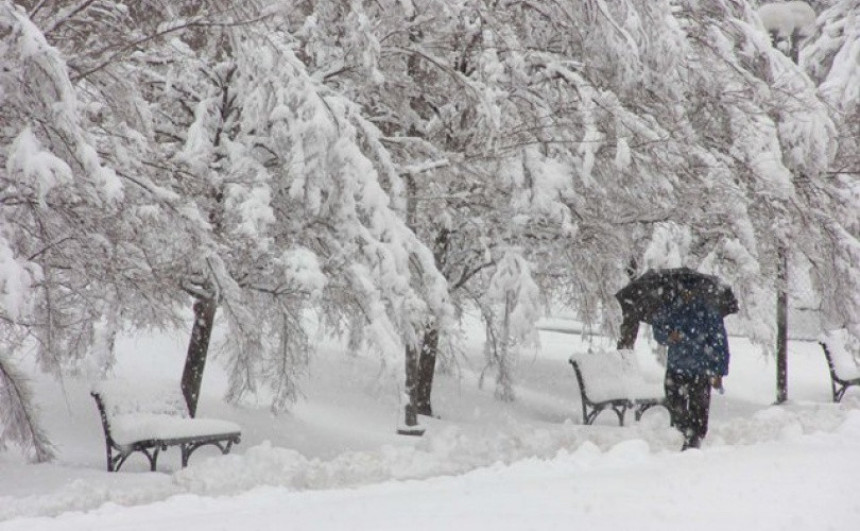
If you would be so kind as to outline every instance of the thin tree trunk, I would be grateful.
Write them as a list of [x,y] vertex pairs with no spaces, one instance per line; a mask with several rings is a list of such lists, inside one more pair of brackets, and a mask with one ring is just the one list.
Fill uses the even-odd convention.
[[787,323],[788,305],[787,301],[788,277],[787,251],[782,247],[779,252],[779,261],[777,279],[777,290],[776,319],[777,323],[776,366],[776,381],[777,393],[776,404],[786,403],[788,397],[787,380]]
[[514,295],[509,289],[505,296],[505,307],[502,328],[500,334],[501,340],[500,353],[498,357],[498,371],[496,381],[496,388],[494,392],[496,397],[505,402],[513,402],[515,398],[513,386],[513,380],[511,372],[511,359],[510,325],[511,315],[514,305]]
[[[422,341],[422,345],[418,361],[416,389],[416,406],[418,414],[432,416],[431,396],[438,353],[440,331],[437,326],[431,324],[426,327]],[[434,260],[437,267],[440,271],[445,271],[445,263],[451,243],[451,232],[445,228],[441,228],[437,234],[434,243]],[[450,278],[445,277],[451,286]]]
[[417,380],[415,383],[415,404],[417,414],[432,416],[431,396],[438,351],[439,335],[439,330],[435,327],[429,327],[425,332],[419,357],[417,367]]
[[406,393],[409,401],[405,405],[405,412],[404,424],[408,430],[399,431],[399,433],[406,434],[421,434],[417,432],[413,433],[407,428],[418,426],[416,405],[417,397],[418,363],[419,353],[413,346],[405,346]]
[[203,374],[208,354],[208,350],[217,307],[215,300],[210,298],[200,298],[195,300],[193,307],[194,315],[194,321],[186,357],[186,360],[181,382],[181,389],[187,405],[189,415],[195,418],[197,405],[200,394]]

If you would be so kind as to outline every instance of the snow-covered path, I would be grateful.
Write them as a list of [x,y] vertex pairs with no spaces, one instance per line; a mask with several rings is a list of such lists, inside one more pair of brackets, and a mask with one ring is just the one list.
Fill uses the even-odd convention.
[[779,441],[685,452],[652,451],[642,439],[623,442],[604,452],[587,442],[571,453],[563,451],[551,459],[527,459],[508,465],[499,464],[457,476],[437,477],[419,481],[392,481],[358,488],[298,492],[280,487],[262,487],[231,497],[180,495],[152,504],[128,507],[109,504],[88,513],[72,512],[53,518],[16,519],[0,523],[0,531],[148,530],[348,530],[568,530],[572,529],[703,530],[845,530],[855,528],[860,518],[860,498],[856,494],[860,465],[860,412],[854,410],[835,432],[804,435],[785,433]]
[[[860,518],[860,390],[853,389],[839,405],[831,402],[827,368],[818,345],[808,342],[791,342],[790,403],[773,407],[773,363],[742,338],[732,337],[733,361],[725,395],[714,395],[710,431],[702,450],[679,453],[680,435],[668,425],[668,413],[660,407],[620,429],[613,415],[602,415],[593,426],[582,426],[578,392],[566,356],[587,346],[570,334],[544,333],[541,355],[522,361],[518,401],[506,405],[493,398],[491,385],[479,390],[474,376],[480,365],[480,345],[475,341],[459,372],[440,374],[434,394],[442,419],[424,419],[429,431],[422,439],[394,435],[400,409],[390,389],[370,386],[379,368],[372,358],[343,357],[337,348],[322,350],[316,360],[308,396],[288,414],[273,417],[263,404],[226,405],[221,400],[224,376],[212,365],[203,404],[207,414],[237,422],[243,427],[243,441],[229,457],[201,450],[187,469],[179,469],[177,454],[168,452],[159,462],[159,473],[147,473],[145,458],[133,459],[120,474],[105,473],[102,434],[86,381],[66,380],[63,387],[34,373],[43,416],[60,453],[57,462],[31,466],[13,451],[0,453],[0,531],[105,530],[334,530],[435,529],[448,531],[491,529],[777,530],[810,531],[854,529]],[[117,373],[148,381],[163,381],[181,371],[181,339],[151,336],[119,344],[126,353]],[[661,371],[644,340],[639,361],[657,379]]]

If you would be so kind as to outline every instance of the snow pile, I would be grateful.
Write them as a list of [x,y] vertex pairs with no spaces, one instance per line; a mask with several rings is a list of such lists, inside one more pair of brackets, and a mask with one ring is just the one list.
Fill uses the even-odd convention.
[[780,38],[788,38],[795,34],[800,37],[808,37],[814,34],[816,27],[816,14],[806,1],[789,1],[787,2],[763,4],[758,10],[758,14],[765,28],[770,32],[774,33]]
[[146,504],[166,499],[177,494],[182,494],[182,490],[171,484],[163,475],[153,475],[152,481],[145,481],[143,485],[136,485],[131,488],[119,488],[106,481],[76,480],[51,495],[33,495],[21,497],[0,497],[0,522],[14,518],[33,516],[54,516],[71,511],[85,511],[92,510],[107,504],[115,504],[123,506],[133,506]]
[[824,432],[833,432],[841,429],[847,423],[857,423],[860,419],[860,412],[837,405],[829,404],[797,405],[787,405],[775,406],[756,412],[750,417],[735,418],[728,422],[712,425],[707,437],[709,446],[721,446],[750,445],[778,441],[792,440],[807,435]]
[[[159,472],[151,473],[143,456],[133,456],[120,473],[105,473],[103,437],[87,381],[67,379],[62,392],[52,379],[36,378],[36,387],[51,435],[60,443],[57,462],[31,466],[10,451],[0,456],[0,500],[0,530],[55,522],[42,517],[64,514],[57,522],[88,521],[91,528],[107,528],[111,515],[152,514],[187,503],[228,505],[274,493],[294,501],[381,489],[399,492],[412,486],[523,474],[523,488],[533,484],[537,470],[561,474],[569,487],[605,485],[608,492],[626,491],[628,482],[648,482],[658,471],[687,477],[698,464],[709,461],[717,471],[743,458],[758,470],[769,470],[767,463],[796,454],[814,462],[838,463],[832,455],[850,453],[860,426],[860,394],[852,390],[841,404],[830,403],[829,382],[822,352],[816,343],[792,343],[792,398],[798,402],[772,408],[772,369],[747,341],[732,336],[733,360],[726,394],[714,397],[710,431],[702,452],[678,454],[682,436],[669,426],[667,410],[658,407],[648,410],[641,420],[619,428],[613,415],[599,417],[595,425],[581,426],[579,395],[568,359],[571,352],[589,349],[579,334],[541,331],[541,352],[520,366],[516,403],[503,403],[493,399],[493,390],[477,388],[478,373],[471,374],[468,360],[462,360],[462,376],[440,373],[433,396],[442,419],[423,418],[427,431],[423,438],[396,437],[393,427],[402,410],[388,393],[367,388],[379,369],[377,361],[360,357],[343,357],[340,349],[321,345],[309,376],[315,378],[308,395],[289,415],[272,417],[265,405],[249,403],[231,407],[219,399],[229,378],[213,363],[199,410],[241,425],[243,442],[224,457],[215,449],[200,449],[186,469],[179,469],[178,451],[172,448],[160,457]],[[127,378],[98,384],[99,390],[109,390],[129,413],[151,410],[154,402],[165,401],[167,410],[183,406],[176,384],[162,387],[182,371],[184,334],[175,337],[120,338],[116,375]],[[644,375],[656,378],[663,372],[646,343],[639,340],[636,360]],[[718,489],[749,472],[738,470],[741,476],[708,478]],[[663,508],[660,495],[647,492],[642,500]],[[470,346],[470,359],[482,360],[479,342]],[[606,486],[607,474],[624,481]],[[147,518],[133,520],[132,528],[142,528]],[[763,479],[778,484],[781,477],[775,473]],[[610,341],[593,349],[611,349]]]
[[[328,461],[309,459],[294,451],[265,444],[250,449],[243,455],[233,455],[199,462],[173,475],[174,485],[187,492],[206,495],[234,494],[260,486],[277,486],[297,490],[313,490],[351,487],[392,480],[423,479],[436,476],[460,474],[499,463],[509,464],[526,459],[552,459],[560,454],[587,447],[591,453],[606,454],[601,459],[614,459],[619,447],[634,444],[647,450],[646,454],[675,453],[681,437],[665,423],[663,416],[646,414],[641,423],[622,429],[568,424],[551,429],[541,429],[509,427],[503,431],[481,435],[469,435],[452,426],[437,433],[429,433],[418,447],[385,447],[376,452],[348,452]],[[860,425],[860,412],[833,405],[818,405],[813,407],[797,406],[792,409],[773,407],[745,419],[736,419],[712,427],[706,446],[750,445],[839,430],[851,430]]]
[[[346,452],[330,460],[309,458],[293,450],[265,444],[254,446],[244,453],[198,460],[171,475],[131,473],[127,474],[141,481],[130,486],[98,480],[75,480],[54,494],[0,499],[0,521],[22,516],[55,515],[65,512],[91,510],[108,503],[123,505],[140,505],[166,499],[179,494],[211,495],[234,495],[264,486],[285,488],[291,491],[326,490],[382,483],[393,480],[414,480],[446,475],[461,475],[482,468],[524,462],[556,460],[565,456],[574,456],[583,467],[626,468],[635,463],[655,463],[678,451],[679,435],[666,426],[664,415],[655,415],[649,412],[640,423],[624,428],[567,424],[545,429],[514,425],[498,427],[478,435],[453,426],[432,431],[415,448],[387,446],[370,452]],[[827,404],[769,408],[745,419],[736,419],[713,426],[705,447],[723,447],[803,440],[811,436],[819,441],[847,434],[860,434],[860,411],[849,401],[849,407]],[[119,481],[124,474],[111,475]]]
[[[354,530],[447,529],[496,530],[540,529],[544,531],[637,529],[643,531],[755,529],[760,531],[854,529],[860,508],[852,496],[860,467],[856,458],[860,419],[852,415],[838,434],[818,433],[793,442],[728,449],[724,451],[652,454],[646,443],[639,440],[624,441],[606,452],[587,442],[572,452],[562,451],[553,459],[525,459],[510,465],[497,464],[457,477],[439,477],[424,481],[388,482],[370,487],[319,492],[297,492],[281,487],[261,487],[235,497],[177,496],[159,503],[127,509],[111,503],[91,512],[65,514],[58,518],[21,519],[0,525],[0,530],[29,531],[113,529],[179,531],[189,528],[245,529],[280,531],[286,522],[294,529]],[[842,463],[839,474],[833,474],[833,465]]]

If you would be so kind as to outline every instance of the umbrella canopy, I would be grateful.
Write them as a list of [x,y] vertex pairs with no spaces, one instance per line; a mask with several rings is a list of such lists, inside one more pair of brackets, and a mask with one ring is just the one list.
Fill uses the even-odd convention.
[[718,277],[704,274],[689,268],[684,267],[671,269],[651,269],[617,292],[615,297],[621,305],[625,321],[632,317],[639,321],[651,323],[656,313],[662,308],[672,303],[679,295],[681,291],[690,291],[718,309],[723,317],[738,311],[738,302],[730,287],[723,283]]

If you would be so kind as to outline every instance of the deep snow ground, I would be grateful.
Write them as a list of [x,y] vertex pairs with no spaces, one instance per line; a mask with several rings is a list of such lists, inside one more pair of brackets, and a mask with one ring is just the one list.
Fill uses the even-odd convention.
[[[498,464],[457,476],[440,476],[421,481],[386,482],[361,488],[298,492],[284,487],[260,487],[233,497],[178,496],[149,505],[127,508],[109,504],[89,513],[67,513],[55,518],[41,518],[0,523],[0,528],[21,531],[112,529],[157,529],[165,531],[191,529],[324,530],[438,530],[442,529],[483,530],[546,530],[595,529],[679,530],[684,529],[827,530],[854,529],[860,513],[853,496],[860,467],[855,439],[860,435],[860,416],[853,414],[850,422],[839,433],[810,435],[785,441],[685,453],[652,452],[646,443],[636,440],[619,443],[606,452],[587,442],[571,453],[562,450],[554,459],[524,459],[509,465]],[[837,473],[830,467],[836,459],[846,463]]]
[[[680,436],[668,427],[668,414],[660,408],[648,412],[641,422],[618,428],[611,413],[603,413],[594,426],[581,426],[578,390],[566,359],[573,348],[585,348],[577,335],[543,332],[543,352],[519,363],[518,401],[505,405],[492,398],[492,377],[479,390],[480,337],[469,335],[469,356],[437,380],[433,402],[440,419],[423,419],[429,430],[422,439],[395,435],[400,416],[397,383],[377,380],[378,362],[366,356],[344,356],[336,343],[326,344],[312,363],[304,397],[289,414],[272,416],[264,400],[229,407],[219,399],[227,383],[216,362],[208,364],[200,414],[234,420],[243,426],[243,441],[229,457],[205,447],[193,456],[189,468],[179,471],[178,450],[168,450],[159,458],[159,473],[147,473],[145,458],[133,457],[118,475],[104,472],[104,446],[100,424],[85,378],[67,380],[61,385],[32,373],[45,424],[59,449],[56,463],[27,465],[13,448],[0,454],[0,529],[279,529],[288,523],[294,529],[395,529],[408,525],[417,529],[550,529],[582,525],[592,529],[850,529],[860,516],[860,499],[855,495],[860,468],[860,391],[852,390],[841,405],[832,404],[826,366],[817,344],[791,342],[789,404],[773,408],[775,367],[742,338],[731,338],[733,357],[726,395],[714,395],[710,433],[703,450],[679,453]],[[179,378],[186,336],[184,332],[123,338],[117,374],[144,380]],[[661,370],[642,337],[636,345],[643,367],[657,379]]]

